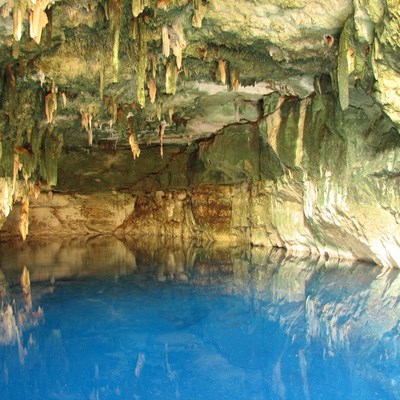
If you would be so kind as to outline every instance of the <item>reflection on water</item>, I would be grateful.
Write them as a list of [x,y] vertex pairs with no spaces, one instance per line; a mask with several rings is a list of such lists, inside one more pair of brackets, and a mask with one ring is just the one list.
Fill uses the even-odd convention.
[[2,302],[0,324],[0,391],[2,399],[46,398],[101,399],[173,399],[400,399],[400,371],[399,358],[400,275],[398,270],[386,271],[364,263],[344,264],[323,259],[297,259],[275,250],[210,247],[200,247],[193,243],[157,243],[141,242],[123,243],[114,238],[98,237],[47,243],[26,243],[15,249],[8,244],[0,244],[0,294]]

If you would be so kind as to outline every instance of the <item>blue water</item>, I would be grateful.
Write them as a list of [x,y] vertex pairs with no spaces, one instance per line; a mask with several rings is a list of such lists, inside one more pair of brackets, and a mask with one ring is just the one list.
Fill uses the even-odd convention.
[[[169,279],[160,282],[156,274],[144,273],[146,266],[126,275],[96,276],[32,283],[33,309],[42,308],[45,316],[35,318],[20,328],[22,341],[19,351],[17,342],[0,345],[0,399],[187,399],[400,399],[397,381],[400,371],[397,355],[398,323],[390,320],[394,307],[387,315],[388,303],[371,302],[380,278],[377,270],[359,272],[349,267],[347,271],[298,265],[290,268],[290,274],[283,274],[287,265],[246,265],[238,271],[214,268],[210,275],[187,270],[187,283]],[[24,307],[19,285],[13,280],[10,296],[16,298],[15,309]],[[298,277],[291,275],[298,267]]]

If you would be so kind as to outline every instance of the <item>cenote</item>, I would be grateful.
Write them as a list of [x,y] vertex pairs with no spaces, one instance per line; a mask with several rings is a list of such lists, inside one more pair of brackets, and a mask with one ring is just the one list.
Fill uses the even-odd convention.
[[0,0],[0,400],[49,399],[204,399],[229,400],[400,399],[399,319],[400,315],[400,0]]
[[[400,279],[397,269],[382,273],[382,269],[363,263],[342,263],[310,258],[294,258],[280,250],[245,251],[237,248],[204,248],[173,245],[134,248],[111,238],[99,238],[86,241],[64,241],[38,247],[24,246],[16,256],[14,250],[1,247],[2,287],[15,310],[15,330],[9,340],[3,323],[0,348],[1,360],[0,389],[3,399],[176,399],[398,399],[400,371],[398,363],[398,304]],[[30,259],[32,308],[28,312],[20,283],[21,264]]]

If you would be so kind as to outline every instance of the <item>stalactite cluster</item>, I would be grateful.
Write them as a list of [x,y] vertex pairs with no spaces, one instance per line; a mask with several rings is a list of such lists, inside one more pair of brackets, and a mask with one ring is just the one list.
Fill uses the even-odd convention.
[[168,26],[166,25],[162,27],[162,44],[163,56],[168,57],[170,56],[170,51],[172,51],[176,58],[176,64],[179,71],[182,66],[182,61],[183,51],[187,45],[183,30],[181,26],[178,24],[173,26]]
[[47,15],[45,11],[48,6],[51,2],[51,0],[36,0],[31,11],[30,10],[29,16],[30,36],[35,42],[39,44],[41,39],[42,31],[49,21]]

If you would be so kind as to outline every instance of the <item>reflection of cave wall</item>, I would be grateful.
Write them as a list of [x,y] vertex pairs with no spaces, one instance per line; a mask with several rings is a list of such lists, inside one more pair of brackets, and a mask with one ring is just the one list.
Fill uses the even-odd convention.
[[[178,281],[197,286],[217,285],[228,294],[239,295],[270,323],[274,324],[276,330],[282,329],[288,337],[288,343],[275,343],[271,337],[266,337],[266,345],[271,347],[271,356],[284,368],[294,362],[304,365],[317,359],[326,365],[336,363],[352,354],[369,365],[352,365],[353,370],[365,375],[390,391],[397,391],[400,377],[397,365],[399,342],[398,324],[400,312],[399,299],[399,272],[395,269],[382,273],[382,269],[360,262],[351,264],[319,258],[296,258],[280,250],[266,251],[262,248],[216,245],[199,246],[198,241],[187,241],[160,239],[137,240],[133,239],[123,243],[115,238],[99,237],[86,239],[68,239],[19,244],[0,243],[0,264],[5,275],[0,278],[0,289],[17,290],[22,294],[18,284],[22,264],[30,268],[32,282],[42,282],[32,288],[32,296],[35,307],[41,304],[41,297],[49,295],[62,281],[82,277],[117,279],[129,275],[136,275],[160,281]],[[244,356],[246,352],[223,346],[216,347],[224,349],[224,356],[237,360],[234,355],[240,354]],[[211,325],[204,332],[205,338],[212,337],[215,344],[224,339],[214,335]],[[288,357],[294,352],[300,356],[294,360]],[[388,372],[386,378],[379,373],[380,368]],[[310,375],[310,385],[316,384]]]
[[[165,159],[152,163],[154,147],[144,148],[142,156],[129,168],[123,151],[115,156],[99,151],[87,155],[67,154],[63,160],[59,191],[68,190],[71,194],[56,193],[42,196],[31,205],[31,236],[59,234],[113,233],[122,236],[166,235],[172,237],[195,237],[206,240],[219,240],[285,247],[294,252],[326,253],[333,256],[369,259],[383,265],[398,265],[398,193],[396,173],[398,167],[398,136],[389,120],[380,113],[378,106],[369,103],[367,109],[353,107],[344,113],[339,111],[334,96],[326,94],[303,99],[269,96],[264,99],[266,114],[257,124],[239,124],[228,127],[214,137],[198,144],[167,149]],[[17,208],[1,232],[3,239],[14,233],[18,212]]]

